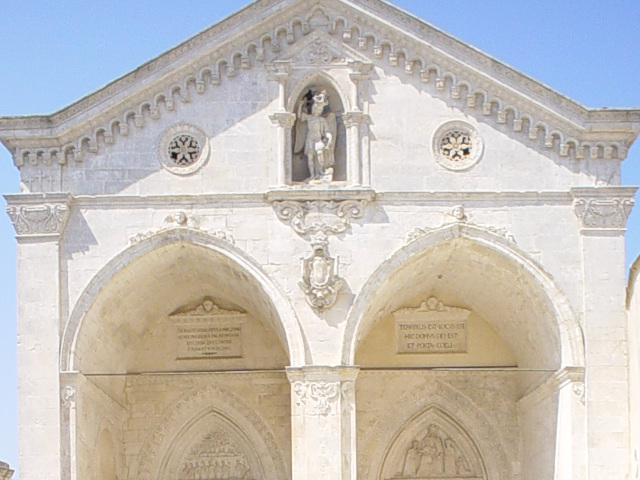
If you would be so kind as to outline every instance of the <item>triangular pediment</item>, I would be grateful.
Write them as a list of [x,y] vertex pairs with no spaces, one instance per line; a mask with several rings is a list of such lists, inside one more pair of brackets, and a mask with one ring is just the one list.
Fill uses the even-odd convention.
[[282,54],[274,59],[272,63],[281,62],[288,62],[294,67],[316,67],[339,66],[346,66],[354,62],[360,62],[364,64],[370,64],[371,60],[344,42],[339,42],[322,29],[319,28],[295,43]]
[[52,115],[0,118],[0,140],[12,151],[16,165],[30,164],[56,165],[97,153],[161,116],[174,114],[176,102],[188,103],[225,80],[231,81],[255,69],[265,69],[278,60],[308,66],[345,65],[351,62],[371,63],[393,72],[404,81],[413,82],[446,102],[455,101],[464,106],[465,113],[497,125],[522,143],[535,144],[559,157],[623,159],[640,130],[640,111],[627,109],[588,109],[470,46],[388,3],[378,0],[262,0],[256,2],[96,92]]

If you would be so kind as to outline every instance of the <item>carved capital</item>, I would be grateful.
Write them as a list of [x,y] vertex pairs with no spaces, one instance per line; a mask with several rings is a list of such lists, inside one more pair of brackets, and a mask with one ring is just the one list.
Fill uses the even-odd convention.
[[347,112],[342,117],[346,128],[353,126],[358,126],[364,123],[370,123],[370,116],[361,112]]
[[292,393],[292,400],[297,405],[304,408],[306,414],[326,416],[344,413],[344,407],[349,407],[354,398],[355,381],[358,371],[356,367],[304,367],[300,368],[287,368],[287,375],[291,383]]
[[68,385],[61,388],[61,405],[66,408],[69,407],[74,406],[76,400],[75,398],[76,390],[75,386]]
[[596,187],[592,188],[579,188],[572,190],[574,212],[580,221],[583,229],[588,230],[619,230],[624,229],[634,204],[635,188],[615,187]]
[[71,196],[66,194],[52,195],[18,195],[6,195],[8,205],[6,211],[12,222],[18,237],[56,236],[62,233],[68,219],[71,200]]
[[269,116],[269,117],[273,124],[287,129],[291,129],[295,123],[296,117],[295,113],[281,112],[277,112]]

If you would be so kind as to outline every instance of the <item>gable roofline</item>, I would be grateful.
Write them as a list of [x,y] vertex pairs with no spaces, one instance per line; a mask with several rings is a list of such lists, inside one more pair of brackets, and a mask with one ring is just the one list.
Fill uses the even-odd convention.
[[[197,34],[75,102],[51,114],[41,115],[24,115],[0,117],[0,140],[15,156],[30,137],[38,137],[42,142],[48,139],[62,149],[67,141],[60,138],[73,135],[82,136],[82,125],[91,130],[84,138],[95,137],[100,128],[97,117],[114,114],[117,108],[124,109],[127,102],[135,99],[148,83],[166,81],[175,72],[186,69],[185,58],[199,55],[213,57],[214,51],[274,21],[281,9],[288,7],[292,10],[312,9],[318,6],[351,8],[362,13],[360,20],[364,23],[383,25],[393,38],[407,37],[423,50],[432,52],[443,59],[444,66],[466,70],[481,85],[492,85],[523,103],[530,104],[539,114],[535,124],[530,117],[531,127],[537,129],[540,124],[548,137],[558,130],[548,125],[557,121],[568,133],[560,136],[562,141],[569,139],[577,159],[584,155],[583,140],[588,148],[595,148],[603,152],[605,148],[616,150],[616,158],[623,159],[640,131],[640,108],[588,108],[469,44],[385,0],[256,0]],[[488,93],[485,99],[491,111],[491,99]],[[360,24],[355,24],[348,27],[360,31]],[[613,143],[606,147],[610,136]],[[76,146],[81,148],[82,138]]]

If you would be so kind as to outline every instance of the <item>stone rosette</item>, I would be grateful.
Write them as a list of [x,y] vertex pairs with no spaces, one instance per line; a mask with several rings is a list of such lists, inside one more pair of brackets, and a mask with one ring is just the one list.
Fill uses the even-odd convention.
[[157,156],[158,160],[162,166],[173,174],[182,175],[188,175],[197,171],[208,161],[210,153],[210,148],[208,139],[204,132],[197,127],[187,123],[178,123],[164,130],[160,136],[157,143]]
[[483,141],[478,132],[470,123],[458,120],[443,123],[434,133],[432,139],[432,149],[435,160],[443,167],[449,170],[460,171],[470,168],[479,162],[483,153]]

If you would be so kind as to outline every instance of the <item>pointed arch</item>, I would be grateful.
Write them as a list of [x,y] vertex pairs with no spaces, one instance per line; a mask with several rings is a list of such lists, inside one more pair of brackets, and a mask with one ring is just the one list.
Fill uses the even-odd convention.
[[289,361],[292,366],[301,366],[306,364],[306,357],[302,332],[295,313],[286,296],[269,276],[261,268],[259,264],[248,255],[227,241],[201,231],[187,228],[176,228],[162,231],[127,248],[115,257],[94,276],[78,299],[65,326],[62,337],[60,364],[61,371],[71,371],[75,369],[76,346],[87,313],[101,291],[123,267],[163,247],[181,242],[204,248],[211,252],[219,255],[231,262],[238,270],[258,284],[270,305],[279,325],[272,325],[276,333],[282,340],[289,357]]
[[398,250],[371,275],[360,291],[347,315],[342,352],[342,363],[346,365],[354,364],[357,347],[383,313],[374,300],[380,302],[380,292],[390,279],[411,262],[417,259],[428,255],[433,248],[449,243],[456,239],[462,239],[470,245],[477,245],[495,259],[500,259],[526,273],[526,285],[535,291],[538,299],[545,302],[546,309],[552,314],[547,317],[543,315],[536,319],[540,324],[542,330],[554,332],[558,339],[537,338],[536,342],[558,351],[552,352],[557,356],[558,368],[562,366],[584,366],[584,350],[582,330],[575,314],[566,296],[556,284],[552,276],[536,261],[507,238],[484,228],[464,223],[454,223],[428,232]]

